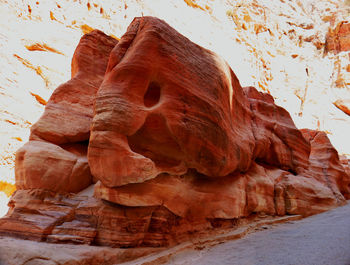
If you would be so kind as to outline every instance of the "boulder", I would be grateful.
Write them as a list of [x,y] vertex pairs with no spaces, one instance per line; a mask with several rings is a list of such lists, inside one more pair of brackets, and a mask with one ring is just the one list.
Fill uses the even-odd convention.
[[15,170],[16,176],[16,185],[17,189],[32,189],[39,188],[57,192],[78,192],[87,187],[92,183],[92,178],[87,159],[87,148],[82,144],[75,143],[68,151],[57,145],[44,141],[38,141],[32,140],[27,143],[17,151],[16,158],[16,166]]

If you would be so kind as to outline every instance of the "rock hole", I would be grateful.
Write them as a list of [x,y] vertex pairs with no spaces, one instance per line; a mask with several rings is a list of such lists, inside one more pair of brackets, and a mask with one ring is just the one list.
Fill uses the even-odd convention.
[[87,156],[89,141],[90,140],[86,140],[84,141],[71,143],[67,143],[59,145],[59,146],[65,150],[74,154],[78,156]]
[[161,89],[158,83],[154,82],[151,82],[149,85],[147,90],[144,96],[144,105],[149,108],[155,105],[159,102]]
[[287,171],[296,176],[297,174],[297,172],[293,169],[288,169]]

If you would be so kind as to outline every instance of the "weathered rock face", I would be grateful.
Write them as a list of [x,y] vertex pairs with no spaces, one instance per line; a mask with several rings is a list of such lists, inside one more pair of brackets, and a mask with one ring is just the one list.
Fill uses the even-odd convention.
[[2,234],[14,236],[25,239],[55,243],[91,244],[118,247],[152,246],[154,247],[167,245],[173,242],[172,235],[176,232],[180,232],[174,230],[175,224],[179,222],[178,217],[163,207],[127,207],[106,203],[98,199],[85,196],[78,196],[70,194],[57,194],[53,192],[40,189],[34,189],[30,190],[18,190],[9,203],[12,209],[4,219],[1,219],[1,230]]
[[254,87],[243,88],[249,101],[252,113],[252,127],[255,140],[255,145],[253,158],[258,162],[263,163],[280,168],[293,173],[294,174],[302,174],[308,167],[308,159],[310,152],[310,142],[304,139],[301,132],[296,128],[288,112],[284,109],[274,104],[274,101],[272,96],[268,94],[258,92]]
[[[305,216],[327,210],[345,203],[345,198],[350,198],[350,178],[325,133],[296,128],[288,112],[275,104],[272,96],[259,92],[253,87],[242,88],[236,76],[226,63],[215,54],[193,43],[158,18],[144,17],[135,19],[119,42],[97,31],[84,36],[77,48],[72,65],[72,79],[58,88],[49,101],[44,115],[32,129],[31,141],[18,151],[16,159],[16,178],[18,190],[10,202],[10,210],[6,217],[0,220],[0,233],[51,242],[66,242],[127,247],[144,246],[164,246],[185,240],[195,231],[215,228],[217,220],[232,220],[259,212],[272,215],[299,214]],[[82,190],[95,181],[94,194]],[[76,195],[66,192],[82,192]]]
[[338,23],[338,25],[333,29],[329,29],[326,40],[326,51],[329,51],[334,53],[338,53],[344,51],[350,51],[350,22],[348,21],[342,21]]
[[58,87],[52,95],[46,107],[43,115],[31,129],[30,141],[17,151],[16,158],[16,185],[18,189],[25,189],[40,188],[53,191],[68,192],[77,192],[92,184],[92,178],[88,164],[87,155],[87,147],[90,134],[90,126],[93,115],[93,105],[97,89],[103,80],[109,54],[118,41],[97,30],[83,36],[74,54],[72,61],[72,79]]
[[109,187],[141,182],[155,177],[161,173],[181,175],[187,172],[188,168],[194,168],[201,173],[211,177],[221,177],[235,171],[247,171],[252,160],[254,141],[251,126],[249,105],[236,77],[227,64],[210,51],[206,50],[191,42],[166,24],[153,19],[136,19],[111,53],[104,81],[96,96],[95,114],[92,125],[89,147],[89,158],[92,174]]

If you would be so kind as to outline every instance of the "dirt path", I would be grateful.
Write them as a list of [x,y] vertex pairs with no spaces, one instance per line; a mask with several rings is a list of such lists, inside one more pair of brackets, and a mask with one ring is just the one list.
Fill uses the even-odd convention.
[[227,264],[234,265],[328,265],[350,265],[350,205],[349,200],[347,205],[327,212],[304,219],[279,225],[273,228],[265,227],[266,230],[253,233],[242,239],[221,244],[214,247],[197,251],[190,251],[179,254],[172,258],[168,264],[177,265],[209,265],[218,264],[223,265]]

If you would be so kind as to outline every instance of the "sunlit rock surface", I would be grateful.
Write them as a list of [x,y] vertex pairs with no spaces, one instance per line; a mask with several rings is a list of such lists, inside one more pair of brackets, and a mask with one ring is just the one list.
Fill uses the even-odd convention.
[[[0,38],[0,64],[2,68],[0,75],[0,90],[1,94],[0,109],[0,190],[7,192],[14,189],[14,174],[15,152],[29,137],[29,129],[42,114],[46,103],[57,86],[69,79],[71,58],[81,36],[95,28],[103,30],[107,34],[121,37],[135,16],[153,15],[163,19],[194,42],[219,54],[228,62],[243,86],[253,85],[260,91],[269,91],[277,103],[289,112],[298,128],[305,127],[325,131],[333,144],[340,153],[349,156],[350,143],[346,132],[350,130],[348,114],[350,96],[348,91],[350,75],[349,52],[343,51],[338,53],[326,52],[326,37],[329,31],[336,31],[338,25],[347,23],[349,16],[349,1],[337,0],[304,1],[256,0],[230,2],[222,0],[170,1],[138,1],[134,0],[105,2],[83,0],[79,1],[60,0],[53,2],[47,1],[15,0],[0,2],[1,25],[2,31]],[[7,200],[1,200],[0,203],[5,205]]]
[[30,140],[16,154],[16,183],[18,189],[11,198],[7,215],[0,220],[0,234],[41,241],[128,247],[150,246],[157,247],[173,245],[189,239],[197,232],[214,229],[221,220],[231,221],[256,214],[280,215],[295,214],[306,216],[324,211],[344,204],[346,198],[350,198],[350,180],[344,160],[340,161],[338,154],[324,132],[297,129],[287,111],[275,104],[272,96],[250,87],[242,88],[238,79],[226,62],[214,53],[195,44],[161,20],[153,17],[135,18],[119,42],[99,31],[93,31],[82,38],[72,59],[72,79],[57,88],[47,103],[44,114],[32,128]]
[[95,105],[95,115],[92,123],[88,157],[92,173],[106,185],[112,187],[141,182],[155,177],[161,173],[183,175],[190,167],[209,177],[221,177],[233,172],[245,172],[250,166],[255,141],[252,130],[250,107],[236,76],[225,62],[213,53],[196,45],[159,20],[148,18],[134,20],[111,54],[104,81],[97,93]]
[[338,23],[334,29],[330,28],[326,39],[326,51],[336,53],[350,51],[350,22],[348,21],[342,21]]
[[93,115],[93,106],[96,92],[102,81],[107,66],[109,53],[118,41],[100,31],[96,30],[83,36],[77,47],[72,60],[72,79],[58,87],[51,96],[41,118],[31,128],[30,141],[16,152],[16,185],[18,189],[27,189],[40,188],[60,192],[78,192],[92,184],[92,178],[88,164],[87,155],[87,145],[90,134],[90,126]]

